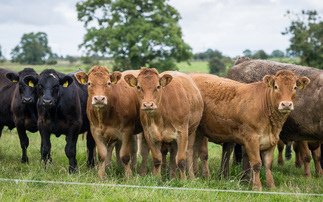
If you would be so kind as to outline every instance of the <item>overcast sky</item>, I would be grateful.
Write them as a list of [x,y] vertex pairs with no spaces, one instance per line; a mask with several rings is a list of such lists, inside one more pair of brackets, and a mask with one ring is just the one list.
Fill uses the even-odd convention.
[[[316,9],[323,18],[323,0],[170,0],[169,3],[178,10],[182,18],[179,23],[182,28],[184,41],[192,47],[194,53],[206,51],[208,48],[220,50],[224,55],[234,57],[241,55],[246,48],[252,51],[263,49],[269,54],[276,49],[284,51],[289,47],[289,40],[290,36],[285,36],[281,34],[290,24],[290,20],[284,16],[287,10],[298,12],[302,10]],[[10,53],[13,48],[18,45],[23,34],[33,32],[43,32],[47,33],[50,46],[53,52],[62,55],[73,55],[78,56],[82,55],[82,51],[78,49],[78,45],[82,43],[85,30],[82,23],[77,20],[76,6],[77,0],[0,0],[0,43],[3,53],[7,59],[11,58]]]

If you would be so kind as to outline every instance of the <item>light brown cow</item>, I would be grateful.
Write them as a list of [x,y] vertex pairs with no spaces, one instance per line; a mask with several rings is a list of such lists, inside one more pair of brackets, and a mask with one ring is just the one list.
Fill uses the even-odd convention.
[[[193,164],[192,160],[193,154],[193,148],[195,136],[195,131],[200,121],[203,110],[203,101],[198,89],[192,80],[184,73],[168,71],[161,74],[155,69],[142,68],[138,76],[130,74],[124,77],[127,83],[131,86],[136,87],[141,108],[140,113],[140,118],[144,131],[144,135],[153,157],[153,174],[161,176],[160,167],[162,160],[161,146],[163,142],[168,142],[173,144],[171,148],[177,147],[176,163],[180,170],[182,179],[186,178],[185,168],[187,159],[187,163],[190,179],[194,178]],[[172,159],[170,163],[172,166]]]
[[[107,68],[102,66],[93,66],[88,74],[81,72],[76,74],[76,77],[79,82],[88,85],[88,90],[87,115],[90,121],[91,131],[97,146],[100,161],[98,175],[103,181],[105,178],[105,168],[108,152],[107,147],[111,147],[115,141],[120,140],[122,143],[120,151],[120,156],[125,168],[125,176],[131,178],[132,174],[129,163],[131,157],[137,153],[131,153],[131,145],[136,145],[133,136],[142,131],[139,116],[139,104],[135,89],[129,87],[122,77],[121,72],[115,72],[111,74]],[[135,71],[130,71],[131,73],[135,73]]]
[[208,74],[196,73],[190,75],[197,85],[201,93],[205,105],[202,119],[199,128],[212,142],[219,143],[224,143],[235,142],[245,145],[246,149],[253,172],[253,189],[262,190],[259,174],[261,167],[261,161],[259,151],[261,151],[263,159],[268,187],[273,188],[275,185],[272,175],[272,166],[274,149],[279,139],[279,134],[283,125],[294,105],[297,86],[301,88],[305,87],[309,82],[309,78],[303,77],[297,79],[295,75],[289,71],[280,71],[274,76],[266,75],[261,82],[246,84]]

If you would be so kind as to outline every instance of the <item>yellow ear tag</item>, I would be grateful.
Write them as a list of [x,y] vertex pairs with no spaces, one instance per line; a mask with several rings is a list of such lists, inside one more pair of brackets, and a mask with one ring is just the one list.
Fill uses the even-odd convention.
[[63,85],[63,87],[67,87],[68,85],[68,81],[66,81]]
[[17,80],[13,80],[12,82],[19,82]]
[[29,81],[28,85],[31,87],[34,87],[34,85],[32,81]]
[[302,85],[298,87],[300,88],[298,89],[303,89],[307,88],[303,85]]
[[117,82],[116,80],[111,83],[115,84],[117,83]]
[[86,84],[85,79],[82,78],[81,81],[82,84]]
[[137,86],[131,82],[130,81],[130,85],[133,87]]

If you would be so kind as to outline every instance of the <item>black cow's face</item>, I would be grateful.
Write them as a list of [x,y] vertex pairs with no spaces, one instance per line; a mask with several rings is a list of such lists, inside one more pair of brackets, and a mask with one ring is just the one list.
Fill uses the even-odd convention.
[[[61,74],[59,75],[52,71],[46,71],[46,70],[40,74],[38,83],[37,87],[38,101],[37,100],[38,105],[46,109],[49,109],[55,107],[60,96],[60,86],[65,87],[67,87],[71,85],[74,79],[70,76]],[[27,85],[28,80],[25,77],[24,81]]]
[[[7,73],[6,76],[9,80],[17,84],[18,92],[20,96],[22,104],[31,104],[36,102],[37,96],[37,91],[36,86],[38,81],[37,74],[34,70],[30,68],[26,68],[18,73],[19,74],[11,73]],[[26,76],[30,77],[26,83],[23,81]]]

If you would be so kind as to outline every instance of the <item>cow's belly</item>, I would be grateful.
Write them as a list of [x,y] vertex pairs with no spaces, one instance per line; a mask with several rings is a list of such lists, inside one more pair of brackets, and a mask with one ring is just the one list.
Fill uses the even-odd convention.
[[172,142],[172,141],[177,139],[178,134],[173,128],[169,127],[158,127],[155,123],[151,123],[150,125],[146,127],[146,131],[147,131],[150,138],[151,139],[155,142],[168,142],[166,143]]

